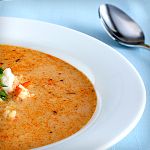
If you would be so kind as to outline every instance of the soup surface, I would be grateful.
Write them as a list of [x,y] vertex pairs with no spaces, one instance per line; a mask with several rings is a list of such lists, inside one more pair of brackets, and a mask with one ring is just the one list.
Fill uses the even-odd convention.
[[[4,69],[10,67],[14,75],[18,77],[21,83],[28,81],[30,82],[28,89],[33,95],[22,100],[17,98],[12,96],[14,95],[8,96],[8,99],[0,103],[0,150],[19,150],[29,149],[46,145],[58,141],[67,137],[75,133],[81,129],[90,119],[95,111],[97,98],[96,99],[96,94],[92,84],[85,75],[75,68],[67,63],[57,58],[47,54],[38,51],[25,48],[5,45],[0,45],[0,67]],[[15,119],[9,119],[5,117],[4,112],[8,107],[15,109],[16,113]]]

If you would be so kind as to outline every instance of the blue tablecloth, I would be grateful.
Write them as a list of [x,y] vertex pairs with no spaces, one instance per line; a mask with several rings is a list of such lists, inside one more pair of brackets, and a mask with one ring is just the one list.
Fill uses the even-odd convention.
[[134,130],[124,139],[117,144],[113,146],[110,150],[150,150],[150,90],[150,52],[144,49],[140,48],[130,48],[121,46],[114,41],[110,39],[101,26],[100,21],[98,15],[98,8],[101,3],[109,3],[114,4],[118,6],[124,10],[132,17],[136,20],[143,29],[145,33],[146,37],[146,42],[150,44],[150,1],[148,0],[116,0],[12,0],[8,1],[0,2],[0,16],[10,16],[26,18],[36,19],[65,26],[85,33],[94,37],[104,42],[113,47],[127,58],[136,68],[142,77],[144,81],[146,87],[147,93],[147,102],[145,111],[142,118]]

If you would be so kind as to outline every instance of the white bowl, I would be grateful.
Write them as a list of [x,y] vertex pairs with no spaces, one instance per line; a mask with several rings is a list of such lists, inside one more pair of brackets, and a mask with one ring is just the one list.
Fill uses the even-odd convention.
[[[142,80],[135,68],[121,55],[115,50],[103,43],[89,36],[84,34],[67,28],[52,24],[37,21],[14,18],[0,17],[0,43],[10,44],[15,45],[27,47],[35,49],[51,54],[60,58],[70,63],[86,74],[94,84],[96,91],[101,94],[101,99],[98,93],[98,102],[97,109],[93,117],[87,125],[77,133],[70,137],[55,143],[36,149],[65,150],[84,150],[82,149],[90,150],[105,149],[111,146],[119,141],[127,135],[136,125],[140,119],[143,113],[145,107],[146,99],[146,94],[144,85]],[[101,106],[101,112],[99,111]]]

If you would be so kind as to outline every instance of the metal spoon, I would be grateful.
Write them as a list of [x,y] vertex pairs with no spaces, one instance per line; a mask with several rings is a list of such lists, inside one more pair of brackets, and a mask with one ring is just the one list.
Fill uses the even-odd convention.
[[113,39],[117,41],[121,44],[128,46],[137,46],[141,47],[148,48],[150,49],[150,45],[145,44],[145,37],[143,32],[139,25],[130,17],[124,12],[120,9],[115,6],[108,4],[102,4],[104,5],[100,5],[99,12],[99,16],[101,19],[103,25],[107,32]]

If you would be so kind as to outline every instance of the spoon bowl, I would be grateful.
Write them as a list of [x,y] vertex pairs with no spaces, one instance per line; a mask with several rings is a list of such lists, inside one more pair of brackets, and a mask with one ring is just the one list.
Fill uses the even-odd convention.
[[99,10],[99,16],[104,27],[104,28],[108,34],[109,34],[111,38],[117,41],[121,44],[128,46],[137,46],[141,47],[150,48],[150,46],[146,44],[145,43],[145,38],[144,33],[139,25],[130,17],[123,11],[117,7],[113,5],[107,4],[101,4]]

